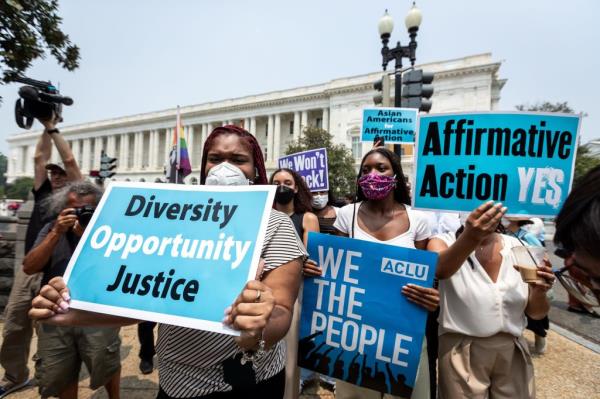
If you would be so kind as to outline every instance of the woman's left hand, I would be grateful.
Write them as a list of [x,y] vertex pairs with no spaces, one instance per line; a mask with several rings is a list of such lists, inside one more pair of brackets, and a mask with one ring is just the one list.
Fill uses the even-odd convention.
[[237,330],[242,331],[240,337],[236,337],[236,341],[241,348],[247,350],[256,349],[258,343],[262,338],[263,331],[266,326],[268,321],[275,306],[275,300],[272,291],[268,286],[261,282],[256,280],[252,280],[247,282],[244,288],[233,304],[225,310],[225,316],[223,323]]
[[532,290],[534,290],[545,294],[553,286],[555,279],[554,273],[552,271],[551,264],[547,258],[544,261],[544,266],[538,266],[537,275],[543,280],[530,283],[529,284]]
[[318,277],[322,275],[322,270],[319,266],[315,261],[310,259],[306,259],[303,266],[303,273],[305,276]]
[[408,300],[418,305],[423,307],[430,312],[434,311],[438,308],[440,299],[438,290],[433,288],[428,288],[412,284],[406,284],[402,289],[402,293],[406,296]]

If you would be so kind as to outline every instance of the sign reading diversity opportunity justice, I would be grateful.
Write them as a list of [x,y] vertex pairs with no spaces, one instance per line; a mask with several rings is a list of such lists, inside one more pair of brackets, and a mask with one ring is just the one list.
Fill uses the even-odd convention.
[[361,141],[366,142],[371,142],[378,136],[384,139],[386,143],[414,143],[417,119],[417,110],[408,108],[368,108],[363,110],[363,116],[361,137]]
[[416,158],[416,174],[413,195],[413,206],[425,209],[469,212],[488,199],[501,202],[508,207],[508,215],[550,217],[555,216],[569,193],[573,179],[577,140],[580,117],[576,115],[537,113],[475,113],[471,114],[447,114],[420,116]]
[[308,250],[311,258],[317,260],[323,271],[322,277],[305,278],[301,314],[298,365],[345,381],[381,392],[404,397],[410,397],[415,381],[424,336],[427,310],[408,301],[401,293],[401,287],[409,283],[428,287],[432,287],[437,261],[436,253],[317,233],[309,233]]
[[298,173],[305,181],[308,187],[311,192],[326,191],[329,189],[328,178],[328,165],[327,150],[324,148],[320,148],[297,153],[279,158],[279,168],[285,168],[290,169]]
[[238,333],[222,325],[223,310],[231,305],[247,281],[255,277],[265,232],[274,195],[274,186],[227,187],[114,182],[108,187],[69,264],[65,276],[72,298],[71,306],[80,309],[230,334]]

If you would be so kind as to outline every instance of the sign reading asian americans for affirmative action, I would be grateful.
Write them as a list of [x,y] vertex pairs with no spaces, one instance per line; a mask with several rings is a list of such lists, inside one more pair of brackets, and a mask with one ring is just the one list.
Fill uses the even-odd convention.
[[329,190],[328,177],[328,164],[327,151],[324,147],[293,154],[279,158],[279,168],[285,168],[290,169],[298,173],[305,181],[310,191],[315,192]]
[[572,183],[580,117],[575,115],[536,113],[475,113],[471,114],[445,114],[421,116],[417,143],[415,184],[413,199],[415,208],[468,212],[487,200],[501,201],[508,209],[508,214],[547,217],[555,216],[566,198]]
[[410,398],[419,362],[427,315],[423,308],[408,301],[401,293],[401,287],[409,283],[432,287],[438,254],[360,240],[314,233],[309,233],[308,251],[323,269],[323,276],[314,278],[305,278],[304,282],[298,362],[299,366],[377,391]]
[[361,141],[366,142],[372,142],[377,136],[383,138],[386,143],[414,143],[417,119],[417,110],[409,108],[368,108],[363,110],[363,116],[361,137]]
[[72,307],[115,315],[231,334],[238,334],[221,324],[223,312],[235,299],[247,281],[255,276],[274,193],[274,186],[230,187],[177,185],[114,182],[108,187],[69,264],[65,276],[72,298]]

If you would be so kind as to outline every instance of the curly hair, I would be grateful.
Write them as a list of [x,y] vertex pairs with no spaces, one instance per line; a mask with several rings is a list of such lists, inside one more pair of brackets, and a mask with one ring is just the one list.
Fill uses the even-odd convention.
[[97,205],[102,197],[103,191],[99,185],[86,180],[81,180],[70,183],[58,190],[53,192],[51,195],[42,201],[42,207],[47,210],[47,217],[54,219],[67,207],[68,195],[71,193],[75,193],[79,197],[84,197],[90,195],[95,195],[95,205]]
[[358,181],[362,175],[362,168],[367,158],[374,153],[379,153],[389,160],[396,178],[396,185],[394,191],[394,198],[396,202],[407,205],[410,205],[411,201],[405,178],[403,173],[399,156],[385,147],[377,147],[366,153],[362,159],[357,176],[357,181],[356,198],[357,202],[367,200],[358,182]]
[[206,172],[207,154],[212,147],[216,138],[222,135],[230,134],[234,134],[238,136],[243,144],[250,152],[253,158],[253,161],[256,172],[256,177],[253,184],[265,185],[268,184],[266,171],[263,154],[260,145],[254,136],[244,129],[234,125],[227,125],[225,126],[215,128],[208,136],[204,144],[202,155],[200,178],[200,184],[205,184],[206,176]]
[[295,185],[298,191],[294,196],[294,213],[301,213],[312,212],[312,195],[305,182],[303,178],[296,172],[290,169],[286,168],[280,168],[273,172],[269,180],[269,184],[273,184],[273,182],[275,175],[281,172],[287,172],[293,177]]

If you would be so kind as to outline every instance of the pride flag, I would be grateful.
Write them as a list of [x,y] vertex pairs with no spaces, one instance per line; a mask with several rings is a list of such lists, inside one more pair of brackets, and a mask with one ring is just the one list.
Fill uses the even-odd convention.
[[183,184],[183,179],[192,172],[192,170],[186,141],[183,127],[181,123],[180,112],[179,105],[177,108],[177,118],[173,136],[172,146],[169,157],[169,162],[166,175],[169,183]]

